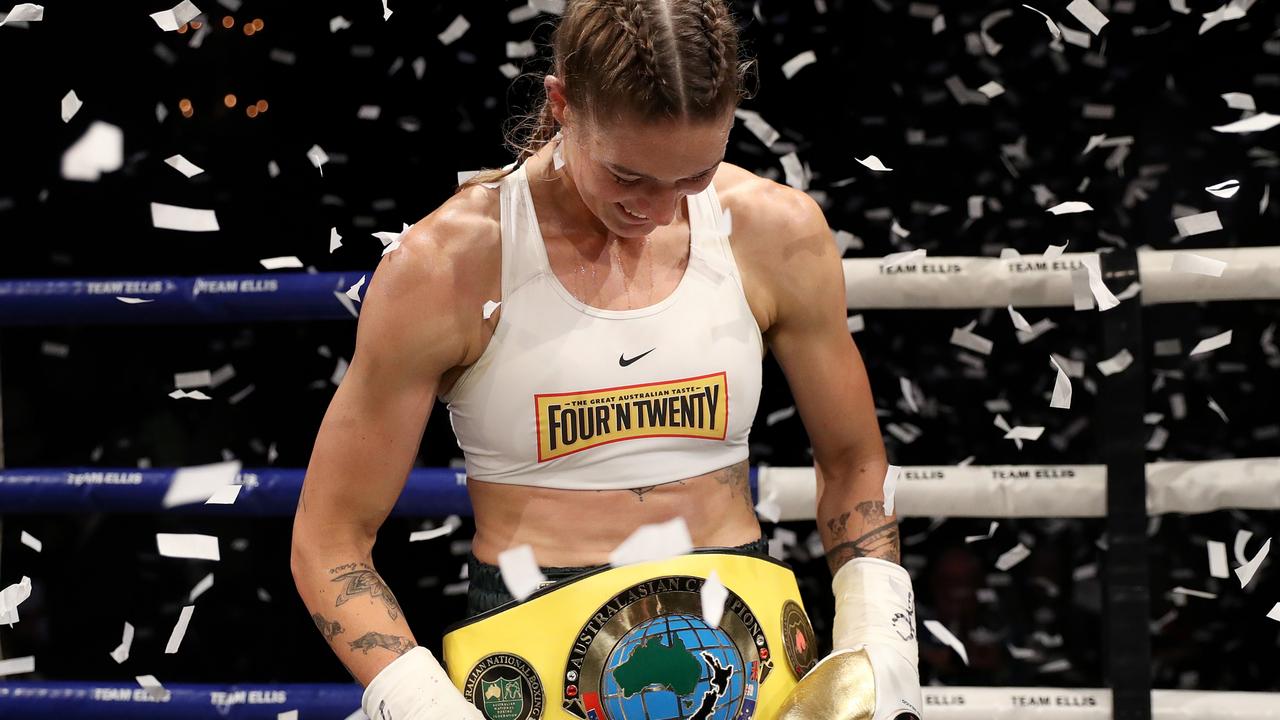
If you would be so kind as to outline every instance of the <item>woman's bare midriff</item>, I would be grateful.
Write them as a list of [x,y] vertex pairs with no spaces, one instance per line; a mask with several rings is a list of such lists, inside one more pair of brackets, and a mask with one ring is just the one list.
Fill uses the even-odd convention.
[[747,461],[700,476],[659,485],[628,490],[566,490],[468,480],[468,485],[476,522],[473,551],[479,560],[496,565],[499,552],[524,543],[532,546],[539,565],[546,567],[580,567],[607,563],[611,551],[641,525],[665,522],[679,515],[685,518],[695,547],[732,547],[758,540],[761,533],[750,492]]

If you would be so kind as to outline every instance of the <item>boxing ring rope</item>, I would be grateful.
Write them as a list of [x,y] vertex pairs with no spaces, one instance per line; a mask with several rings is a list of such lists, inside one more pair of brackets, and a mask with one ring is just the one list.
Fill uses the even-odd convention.
[[[208,323],[347,319],[357,317],[358,282],[367,271],[137,278],[0,280],[0,325]],[[858,309],[1073,307],[1073,280],[1098,253],[1068,253],[1055,257],[914,257],[891,265],[880,259],[844,260],[848,307]],[[297,708],[303,718],[358,718],[360,687],[353,685],[166,685],[167,695],[157,698],[139,686],[115,683],[2,681],[0,685],[0,717],[49,718],[155,718],[162,717],[273,718],[282,710]],[[898,515],[965,517],[1107,517],[1109,468],[1103,465],[1008,466],[904,467],[897,495]],[[241,492],[234,505],[163,507],[175,471],[89,468],[0,469],[0,507],[5,512],[168,512],[266,516],[292,514],[302,479],[302,469],[246,469],[238,476]],[[1139,251],[1133,253],[1142,304],[1280,298],[1280,246],[1221,250]],[[1145,465],[1147,514],[1210,512],[1222,508],[1280,509],[1280,457],[1200,462],[1160,462]],[[1032,718],[1112,718],[1113,692],[1108,689],[925,687],[927,717],[957,720]],[[1162,720],[1280,720],[1280,706],[1273,693],[1151,690],[1152,717]],[[470,515],[464,476],[454,469],[414,469],[393,513],[414,516]],[[813,468],[753,468],[752,491],[779,504],[782,520],[813,520],[815,487]],[[1176,256],[1189,253],[1228,263],[1220,278],[1174,271]]]

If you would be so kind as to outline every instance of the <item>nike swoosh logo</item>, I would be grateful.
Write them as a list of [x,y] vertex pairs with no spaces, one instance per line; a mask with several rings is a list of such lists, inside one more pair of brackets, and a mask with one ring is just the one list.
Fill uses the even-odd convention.
[[641,359],[655,350],[657,349],[655,348],[631,359],[626,359],[624,355],[620,355],[619,361],[620,367],[627,367]]

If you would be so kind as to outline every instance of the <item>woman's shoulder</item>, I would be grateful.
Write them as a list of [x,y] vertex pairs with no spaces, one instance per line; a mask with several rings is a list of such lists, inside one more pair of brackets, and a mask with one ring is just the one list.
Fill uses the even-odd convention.
[[807,193],[758,175],[731,163],[723,163],[715,176],[715,188],[721,207],[730,211],[733,228],[731,241],[735,254],[742,259],[756,259],[766,267],[777,260],[773,255],[804,235],[811,234],[815,225],[825,225],[821,209]]
[[461,190],[446,200],[436,209],[413,225],[404,235],[401,241],[403,247],[422,261],[446,264],[455,275],[462,274],[474,281],[488,275],[496,276],[500,270],[501,250],[500,189],[474,185]]

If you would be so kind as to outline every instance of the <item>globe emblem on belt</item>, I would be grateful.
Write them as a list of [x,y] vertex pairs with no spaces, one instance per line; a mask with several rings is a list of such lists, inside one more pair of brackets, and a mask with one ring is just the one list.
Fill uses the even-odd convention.
[[703,720],[732,720],[737,717],[745,698],[754,698],[759,691],[754,673],[748,672],[742,657],[732,638],[722,629],[710,626],[699,616],[681,613],[656,617],[633,628],[621,639],[607,660],[601,692],[602,705],[609,719],[678,720],[697,718]]

